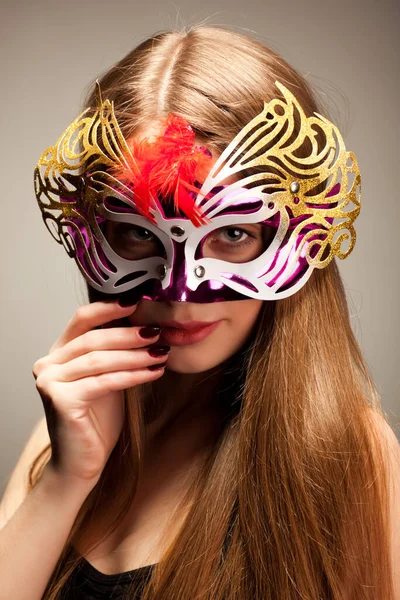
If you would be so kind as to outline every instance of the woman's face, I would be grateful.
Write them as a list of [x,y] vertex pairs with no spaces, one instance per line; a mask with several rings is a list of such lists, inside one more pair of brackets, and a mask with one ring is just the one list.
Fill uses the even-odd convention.
[[[239,350],[250,337],[263,303],[262,300],[251,299],[208,303],[174,302],[164,302],[141,299],[136,310],[129,319],[132,325],[162,324],[169,321],[175,321],[175,327],[165,327],[158,344],[168,343],[171,347],[166,366],[171,370],[181,373],[198,373],[211,369],[226,360]],[[225,261],[241,263],[253,260],[264,251],[269,235],[268,230],[259,224],[241,224],[233,226],[220,228],[210,233],[203,246],[203,256],[219,258]],[[158,241],[151,232],[128,223],[119,223],[108,221],[105,233],[111,247],[126,259],[136,259],[159,254]],[[188,332],[179,328],[177,324],[187,324],[194,321],[205,322],[215,324],[201,330]],[[147,137],[159,131],[148,128],[140,133],[140,137]],[[199,138],[194,143],[201,144],[205,142]],[[213,152],[213,163],[219,156]],[[225,182],[233,181],[234,176]],[[135,138],[139,135],[136,131]]]
[[[167,366],[171,370],[182,373],[198,373],[211,369],[226,360],[240,349],[250,336],[262,306],[263,300],[252,299],[206,303],[180,302],[164,302],[141,299],[136,310],[129,319],[132,325],[162,324],[169,321],[176,321],[175,325],[197,321],[215,324],[199,332],[182,331],[177,327],[167,327],[161,335],[159,343],[171,344],[171,350],[168,357]],[[213,257],[232,262],[245,262],[257,257],[264,250],[265,238],[262,234],[261,225],[248,224],[226,227],[213,231],[206,240],[203,246],[203,256]],[[127,257],[138,258],[138,254],[152,256],[156,250],[156,242],[150,232],[130,224],[124,224],[125,231],[116,236],[115,223],[110,222],[109,236],[119,248],[120,254],[124,248]]]

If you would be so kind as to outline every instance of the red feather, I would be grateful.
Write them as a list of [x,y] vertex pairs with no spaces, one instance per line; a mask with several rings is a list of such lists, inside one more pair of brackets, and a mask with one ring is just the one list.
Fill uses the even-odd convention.
[[150,212],[150,207],[154,205],[154,200],[161,196],[161,202],[167,202],[173,198],[175,211],[181,210],[197,227],[210,221],[195,204],[195,199],[189,192],[198,193],[199,188],[194,185],[195,181],[202,184],[212,165],[212,156],[209,150],[203,146],[193,146],[195,134],[189,123],[183,118],[170,112],[164,122],[166,127],[163,135],[157,136],[151,141],[145,139],[140,142],[131,141],[129,145],[131,156],[126,156],[126,166],[114,170],[113,174],[120,180],[133,185],[135,203],[138,211],[154,223],[155,221]]

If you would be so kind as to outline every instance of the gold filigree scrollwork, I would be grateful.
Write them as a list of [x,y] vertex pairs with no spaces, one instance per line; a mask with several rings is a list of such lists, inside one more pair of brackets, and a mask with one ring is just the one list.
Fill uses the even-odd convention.
[[[197,201],[208,216],[217,216],[220,197],[239,187],[248,187],[250,197],[259,197],[266,204],[273,201],[279,211],[287,211],[293,219],[302,217],[291,233],[290,243],[303,232],[303,237],[296,254],[297,260],[307,241],[306,255],[309,264],[318,268],[326,267],[335,255],[342,259],[349,255],[357,239],[353,223],[360,211],[361,193],[361,181],[359,167],[354,153],[346,150],[341,134],[335,125],[318,113],[308,118],[294,95],[277,80],[276,85],[283,95],[284,100],[276,98],[265,104],[262,112],[249,122],[229,144],[212,167],[197,196]],[[233,175],[238,179],[205,203],[203,198],[212,190]],[[309,255],[314,245],[318,245],[318,251],[314,257]],[[348,250],[342,251],[342,242],[350,240]],[[320,234],[324,237],[323,241],[310,239]],[[249,170],[255,171],[248,176],[242,173]],[[325,259],[321,258],[329,246],[329,251]],[[334,217],[342,220],[333,226]]]

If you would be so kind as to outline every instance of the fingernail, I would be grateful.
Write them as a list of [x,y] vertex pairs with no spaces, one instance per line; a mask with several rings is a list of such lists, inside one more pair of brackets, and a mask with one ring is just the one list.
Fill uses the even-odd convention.
[[141,337],[146,339],[149,338],[155,337],[157,335],[161,332],[161,327],[157,326],[145,326],[141,328],[140,327],[139,333]]
[[148,352],[151,357],[158,357],[162,356],[166,354],[170,351],[170,346],[168,345],[164,345],[166,346],[154,346],[150,348],[148,348]]
[[136,300],[136,301],[131,298],[127,297],[120,297],[118,300],[118,304],[122,307],[135,306],[137,303],[138,305],[139,300]]
[[149,371],[150,370],[153,371],[164,368],[165,367],[167,363],[165,362],[166,363],[152,365],[147,367]]

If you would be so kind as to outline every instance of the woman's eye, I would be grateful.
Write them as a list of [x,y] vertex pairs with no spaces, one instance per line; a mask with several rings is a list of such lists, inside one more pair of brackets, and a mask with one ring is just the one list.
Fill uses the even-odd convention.
[[166,258],[166,251],[160,239],[152,232],[146,228],[132,223],[107,221],[104,232],[108,243],[114,252],[120,256],[128,260],[138,260],[150,257],[158,256]]
[[234,227],[225,227],[218,231],[217,231],[214,239],[218,242],[222,242],[226,245],[232,248],[237,247],[242,247],[252,243],[255,241],[255,236],[244,230],[240,228]]
[[262,253],[264,245],[262,235],[261,226],[256,229],[252,227],[250,231],[241,227],[233,226],[226,226],[213,231],[208,237],[202,247],[199,244],[196,258],[205,257],[212,257],[231,262],[247,262],[254,259]]
[[248,235],[245,231],[237,228],[227,228],[221,231],[222,238],[224,236],[226,240],[230,242],[234,242],[243,241],[243,236],[243,235],[247,236],[244,239],[247,239]]
[[118,234],[122,235],[132,241],[137,242],[141,242],[152,241],[156,238],[153,233],[146,229],[138,226],[125,226],[120,228]]

